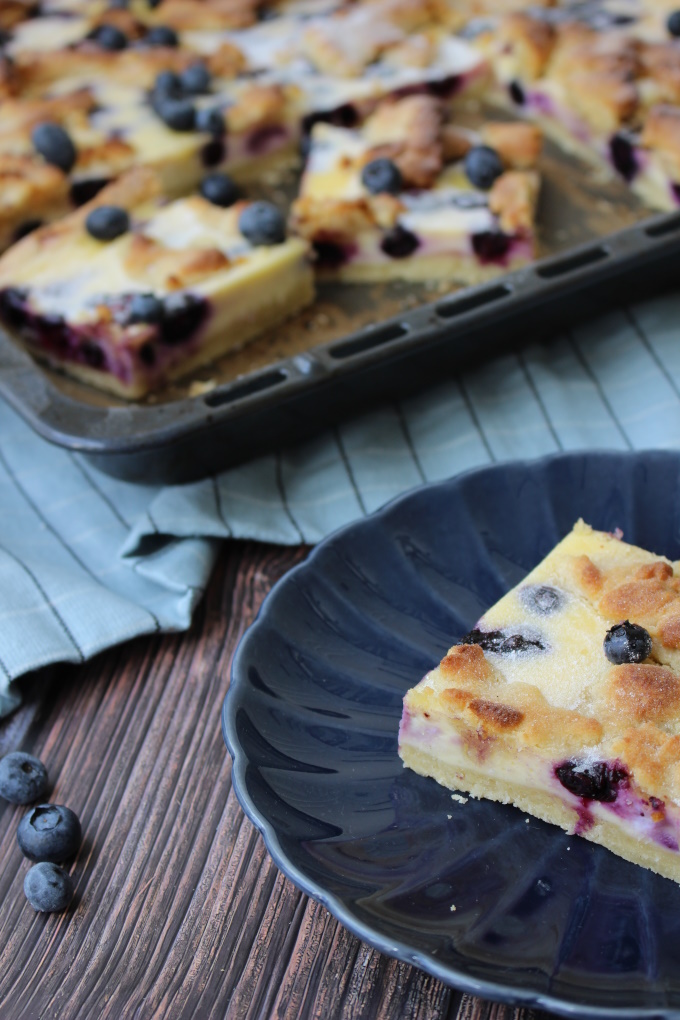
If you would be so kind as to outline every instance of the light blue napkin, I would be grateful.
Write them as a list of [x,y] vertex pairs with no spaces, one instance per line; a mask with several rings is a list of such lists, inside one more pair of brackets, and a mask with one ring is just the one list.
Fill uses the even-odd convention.
[[186,629],[211,572],[221,539],[248,538],[285,544],[315,543],[340,526],[370,512],[409,488],[491,462],[583,448],[680,448],[680,293],[613,313],[546,344],[505,355],[412,398],[387,404],[325,432],[313,440],[188,486],[153,487],[123,482],[99,473],[80,457],[44,443],[2,402],[0,409],[0,715],[19,703],[12,680],[29,670],[58,661],[79,662],[112,645],[147,632]]

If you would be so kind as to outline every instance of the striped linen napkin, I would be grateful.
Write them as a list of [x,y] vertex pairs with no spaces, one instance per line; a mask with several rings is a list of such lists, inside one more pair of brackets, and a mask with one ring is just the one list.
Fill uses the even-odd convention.
[[498,358],[423,393],[348,421],[308,442],[190,485],[158,487],[123,482],[98,472],[80,457],[45,443],[0,401],[0,510],[3,526],[0,536],[0,715],[18,705],[18,694],[10,682],[23,673],[56,661],[80,662],[107,647],[147,632],[187,629],[215,561],[221,539],[246,538],[285,544],[314,543],[341,525],[369,513],[409,488],[496,461],[585,448],[680,448],[680,293],[615,312],[550,342]]

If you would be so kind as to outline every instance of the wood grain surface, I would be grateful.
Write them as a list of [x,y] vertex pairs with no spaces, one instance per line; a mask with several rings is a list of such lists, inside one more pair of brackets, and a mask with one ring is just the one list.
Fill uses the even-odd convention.
[[352,936],[323,908],[298,891],[273,865],[255,828],[244,818],[230,785],[230,762],[221,736],[220,713],[234,648],[275,579],[306,555],[304,551],[233,542],[226,547],[191,630],[184,634],[145,638],[107,652],[81,667],[62,666],[23,679],[24,707],[0,725],[0,754],[22,748],[44,759],[52,781],[51,800],[72,806],[83,822],[84,842],[72,869],[77,891],[71,911],[60,915],[36,914],[21,891],[27,867],[16,844],[16,828],[24,809],[0,802],[0,1020],[107,1018],[300,1018],[380,1018],[384,1020],[545,1020],[548,1014],[490,1004],[455,992],[417,969],[384,957]]

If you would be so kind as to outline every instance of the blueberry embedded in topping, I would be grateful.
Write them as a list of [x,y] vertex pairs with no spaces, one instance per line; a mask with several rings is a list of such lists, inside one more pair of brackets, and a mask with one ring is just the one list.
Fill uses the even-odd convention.
[[127,9],[129,6],[129,0],[109,0],[108,10],[121,9]]
[[352,252],[348,247],[335,241],[322,239],[313,241],[313,248],[315,256],[315,263],[317,268],[333,270],[338,268],[347,262],[351,256]]
[[563,604],[564,598],[563,594],[552,586],[544,585],[531,585],[521,588],[519,593],[521,600],[528,609],[541,615],[549,615],[559,610]]
[[66,806],[54,804],[42,804],[34,808],[25,815],[19,824],[17,831],[17,838],[21,851],[31,861],[50,861],[57,863],[74,855],[78,849],[81,839],[81,828],[79,820],[73,811]]
[[480,145],[470,148],[464,158],[464,170],[472,185],[483,190],[490,190],[495,180],[505,171],[502,161],[495,149],[485,145]]
[[180,78],[181,84],[186,94],[198,95],[209,92],[211,80],[211,76],[209,71],[205,64],[201,62],[197,62],[190,65],[180,73]]
[[555,767],[554,774],[561,784],[568,790],[576,796],[584,799],[610,803],[616,801],[620,787],[627,785],[628,775],[626,769],[622,766],[605,762],[596,762],[588,764],[581,763],[571,760]]
[[410,256],[419,246],[419,241],[416,235],[399,224],[397,224],[385,232],[381,241],[380,246],[381,250],[391,258],[404,258]]
[[471,241],[473,251],[482,263],[501,262],[509,250],[512,239],[501,231],[484,231],[471,235]]
[[111,241],[124,234],[129,230],[130,223],[128,211],[118,206],[106,205],[95,207],[88,215],[85,221],[85,227],[92,237],[102,241]]
[[609,146],[610,156],[612,164],[617,172],[628,182],[632,181],[638,170],[638,164],[634,147],[629,140],[622,133],[617,133],[610,138]]
[[386,193],[397,194],[403,189],[403,179],[400,171],[394,162],[386,158],[378,158],[366,164],[361,173],[361,181],[365,188],[372,194]]
[[240,215],[238,223],[240,232],[253,246],[269,246],[279,244],[286,240],[286,225],[284,217],[275,205],[266,201],[256,201],[247,206]]
[[23,752],[13,752],[0,759],[0,797],[14,804],[28,804],[43,796],[47,792],[48,782],[48,775],[44,764],[34,756]]
[[218,138],[222,136],[226,133],[226,123],[224,115],[222,111],[214,107],[212,108],[201,108],[196,110],[195,119],[195,130],[207,133]]
[[54,863],[48,862],[41,862],[30,868],[25,877],[23,886],[25,895],[28,901],[36,911],[48,913],[63,911],[69,906],[74,894],[74,889],[72,881],[68,873]]
[[101,347],[97,344],[89,340],[85,340],[79,345],[78,352],[81,360],[88,366],[95,369],[101,369],[105,363],[105,356]]
[[206,168],[217,166],[225,161],[227,153],[227,147],[225,139],[214,137],[204,145],[201,150],[201,161]]
[[158,103],[166,99],[179,99],[184,97],[184,88],[179,75],[171,70],[164,70],[159,73],[154,81],[153,92],[154,103]]
[[162,1],[163,0],[147,0],[147,4],[150,9],[154,9],[158,7]]
[[523,88],[520,83],[515,80],[513,80],[508,87],[509,94],[513,102],[517,105],[524,105],[526,101],[526,95]]
[[603,645],[606,658],[613,664],[618,665],[643,662],[650,654],[652,646],[652,639],[647,630],[627,620],[610,628],[605,635]]
[[202,181],[199,189],[202,196],[212,204],[225,208],[232,206],[240,197],[240,190],[233,180],[226,173],[215,173],[207,176]]
[[669,14],[666,23],[668,33],[673,37],[680,37],[680,10],[675,10]]
[[179,38],[176,32],[168,26],[155,26],[148,32],[143,41],[145,45],[156,47],[170,47],[174,48],[179,46]]
[[65,129],[59,124],[52,122],[42,122],[33,129],[31,136],[32,143],[37,152],[50,164],[56,166],[65,173],[69,173],[76,161],[77,155],[75,146]]
[[166,125],[172,130],[180,132],[186,132],[195,130],[196,111],[191,100],[179,98],[180,99],[160,99],[154,106],[157,113]]
[[168,346],[172,346],[187,341],[203,323],[207,317],[208,311],[207,302],[201,297],[187,293],[179,292],[168,296],[164,303],[164,314],[159,338],[162,343]]
[[154,295],[150,293],[138,293],[133,295],[130,305],[127,320],[129,324],[141,323],[154,324],[160,322],[164,316],[164,306],[162,301]]
[[70,198],[74,205],[78,207],[85,204],[90,201],[110,182],[110,178],[106,177],[97,177],[72,182],[70,190]]
[[503,631],[483,631],[475,628],[457,642],[459,645],[470,644],[479,645],[483,650],[503,654],[535,650],[545,650],[545,646],[538,638],[532,638],[519,634],[507,634]]
[[94,29],[89,34],[87,38],[95,43],[103,49],[110,51],[122,51],[128,46],[128,38],[120,29],[113,25],[109,24],[102,24]]

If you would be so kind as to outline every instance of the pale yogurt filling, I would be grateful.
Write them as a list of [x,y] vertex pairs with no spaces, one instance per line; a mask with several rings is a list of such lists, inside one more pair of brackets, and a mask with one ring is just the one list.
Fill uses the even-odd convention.
[[[588,757],[566,763],[546,759],[527,749],[521,749],[511,752],[505,748],[496,765],[494,761],[494,738],[465,738],[451,728],[412,714],[405,707],[399,731],[399,747],[409,746],[416,750],[423,750],[438,761],[460,771],[462,780],[466,767],[478,769],[487,777],[498,780],[506,786],[546,792],[561,799],[577,816],[573,831],[577,834],[586,834],[598,820],[605,820],[638,839],[656,844],[671,851],[678,852],[680,839],[680,805],[642,794],[625,775],[613,782],[612,800],[608,801],[575,795],[559,781],[556,770],[566,764],[576,772],[593,766],[598,760],[597,749],[590,749]],[[610,766],[616,776],[617,762]]]

